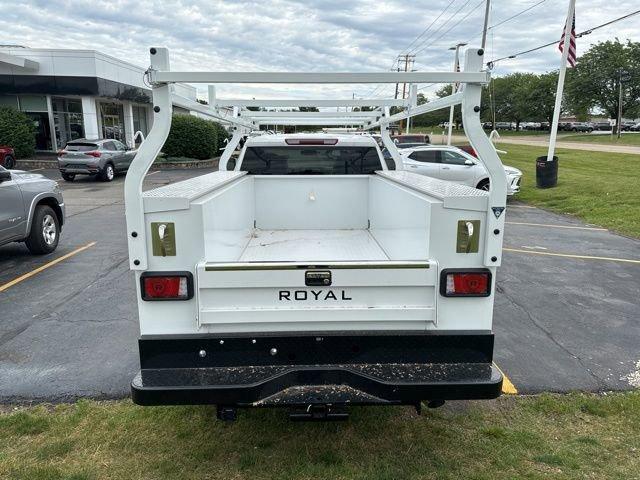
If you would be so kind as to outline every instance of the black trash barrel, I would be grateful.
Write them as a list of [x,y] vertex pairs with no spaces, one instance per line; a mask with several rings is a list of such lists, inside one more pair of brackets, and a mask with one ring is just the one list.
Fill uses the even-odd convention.
[[557,186],[558,164],[558,157],[554,156],[552,161],[548,161],[546,156],[541,156],[536,159],[536,183],[538,188],[548,188]]

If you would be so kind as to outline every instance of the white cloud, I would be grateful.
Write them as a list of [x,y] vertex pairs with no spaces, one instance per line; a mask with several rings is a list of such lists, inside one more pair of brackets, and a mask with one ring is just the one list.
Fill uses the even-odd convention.
[[[22,2],[2,0],[0,28],[3,33],[2,42],[44,48],[77,48],[94,49],[143,66],[148,65],[148,46],[166,46],[170,48],[172,66],[177,69],[208,70],[377,71],[389,69],[395,57],[445,9],[451,0],[377,1],[314,0],[299,2],[289,0],[257,1],[223,1],[199,0],[191,2],[176,0],[157,2],[142,0],[87,1],[37,0]],[[458,42],[469,41],[472,46],[479,45],[484,7],[482,0],[454,0],[448,10],[411,49],[418,50],[417,68],[439,70],[452,68],[452,53],[447,48]],[[491,31],[488,38],[486,59],[498,58],[558,39],[561,33],[568,0],[547,0],[540,5]],[[368,86],[277,87],[253,86],[241,87],[219,86],[220,96],[258,97],[280,95],[294,98],[299,96],[339,94],[349,97],[353,91],[362,96],[374,89]],[[579,1],[577,13],[577,30],[581,31],[632,11],[637,7],[637,0],[606,1],[590,0],[587,4]],[[494,72],[499,75],[515,71],[546,71],[558,68],[559,54],[553,46],[538,52],[498,64]],[[597,31],[578,40],[578,54],[584,52],[590,44],[616,37],[640,41],[640,15]],[[494,0],[491,24],[497,24],[540,0]],[[392,92],[393,85],[375,90],[376,95]]]

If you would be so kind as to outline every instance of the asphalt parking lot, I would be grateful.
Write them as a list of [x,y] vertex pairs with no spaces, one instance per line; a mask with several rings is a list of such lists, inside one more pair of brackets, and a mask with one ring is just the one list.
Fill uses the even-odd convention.
[[[128,396],[130,380],[138,369],[137,343],[138,327],[133,274],[128,270],[123,195],[124,177],[107,184],[84,178],[63,185],[68,217],[57,252],[48,257],[32,257],[21,243],[0,247],[0,402],[39,400],[65,401],[81,397],[110,398]],[[574,219],[513,202],[508,207],[504,260],[498,275],[494,330],[496,334],[495,361],[510,381],[505,384],[505,393],[579,390],[596,391],[640,388],[640,241],[619,236],[596,226],[586,225]],[[145,182],[149,189],[203,173],[195,170],[152,171]],[[41,170],[48,177],[59,179],[58,171]]]

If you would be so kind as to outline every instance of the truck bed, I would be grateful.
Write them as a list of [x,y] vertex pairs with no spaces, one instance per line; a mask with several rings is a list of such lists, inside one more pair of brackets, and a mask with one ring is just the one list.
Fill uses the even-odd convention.
[[240,256],[238,262],[274,262],[291,261],[296,262],[359,261],[385,261],[390,259],[368,230],[364,229],[303,230],[271,230],[255,229],[246,247]]

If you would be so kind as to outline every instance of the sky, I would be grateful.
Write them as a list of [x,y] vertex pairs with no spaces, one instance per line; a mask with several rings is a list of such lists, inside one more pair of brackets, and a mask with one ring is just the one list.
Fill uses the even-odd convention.
[[[416,70],[451,70],[454,53],[448,49],[460,41],[479,47],[484,13],[484,0],[436,0],[366,1],[356,0],[262,1],[170,0],[159,2],[144,0],[79,1],[39,0],[0,1],[0,43],[22,45],[34,48],[75,48],[96,50],[144,67],[149,65],[149,46],[169,47],[171,67],[177,70],[243,71],[386,71],[395,66],[395,58],[402,53],[416,53]],[[489,24],[496,27],[489,30],[485,60],[498,59],[560,38],[569,0],[493,0]],[[393,96],[394,85],[316,86],[222,85],[216,90],[221,98],[281,98],[366,97]],[[580,32],[640,8],[639,0],[577,0],[575,29]],[[560,57],[557,48],[552,46],[535,53],[497,63],[493,75],[503,75],[515,71],[544,72],[559,68]],[[612,39],[640,41],[640,14],[577,39],[578,57],[594,43]],[[436,86],[421,86],[423,93],[432,98]],[[206,86],[199,86],[199,96],[206,98]],[[530,7],[533,8],[510,20],[502,22]]]

